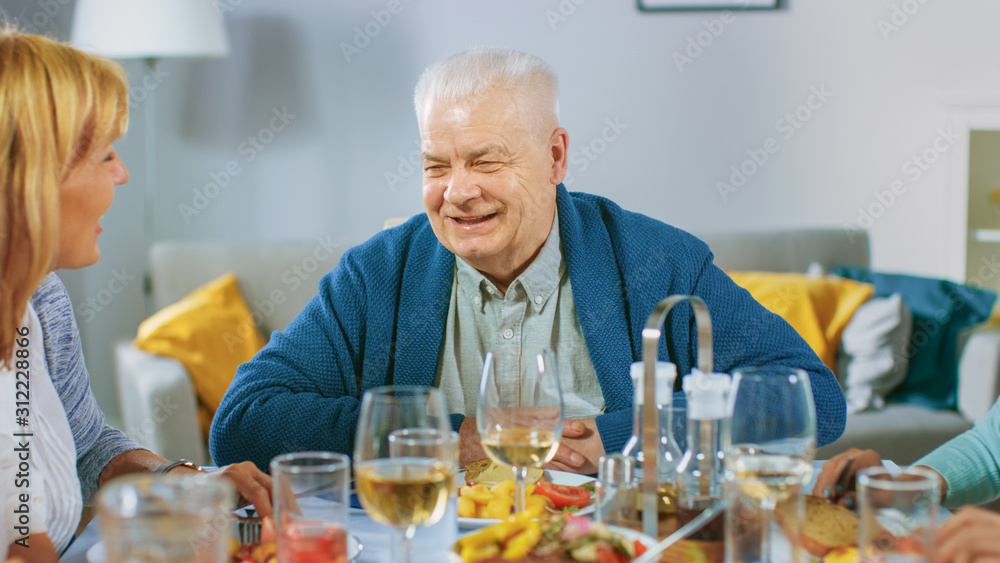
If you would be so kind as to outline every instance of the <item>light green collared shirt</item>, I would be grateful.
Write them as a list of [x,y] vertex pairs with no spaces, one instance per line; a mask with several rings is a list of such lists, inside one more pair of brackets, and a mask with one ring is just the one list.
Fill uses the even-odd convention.
[[512,282],[505,294],[477,270],[457,256],[444,340],[435,381],[443,392],[449,412],[475,416],[480,382],[486,352],[502,347],[518,350],[545,347],[555,350],[564,400],[564,417],[568,419],[592,418],[603,412],[605,405],[602,393],[578,319],[567,269],[563,258],[556,214],[550,233],[538,255],[525,271]]

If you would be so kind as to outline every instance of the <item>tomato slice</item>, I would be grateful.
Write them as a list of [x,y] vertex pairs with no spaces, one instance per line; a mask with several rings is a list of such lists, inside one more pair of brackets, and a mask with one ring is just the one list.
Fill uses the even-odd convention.
[[598,547],[595,552],[595,563],[619,563],[619,557],[612,549],[605,547]]
[[638,557],[645,553],[647,550],[644,544],[638,540],[634,540],[633,549],[634,547],[635,556]]
[[587,505],[590,501],[590,492],[586,489],[574,486],[553,484],[546,481],[542,481],[537,484],[533,494],[543,495],[551,499],[554,503],[556,509],[560,509],[571,506],[581,508]]

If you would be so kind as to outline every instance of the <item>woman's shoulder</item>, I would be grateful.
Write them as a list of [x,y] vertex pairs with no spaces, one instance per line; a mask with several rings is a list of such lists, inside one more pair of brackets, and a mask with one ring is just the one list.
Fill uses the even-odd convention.
[[55,322],[63,322],[74,323],[72,305],[65,287],[61,281],[55,273],[50,273],[43,280],[30,299],[30,303],[44,324]]
[[70,356],[75,356],[80,345],[77,326],[73,311],[73,307],[66,289],[61,281],[54,273],[50,273],[43,280],[32,296],[30,302],[40,320],[47,355],[50,361],[50,371],[54,370],[59,362],[57,357]]
[[36,309],[38,308],[38,302],[62,299],[69,300],[66,287],[54,271],[45,276],[32,296],[31,300]]

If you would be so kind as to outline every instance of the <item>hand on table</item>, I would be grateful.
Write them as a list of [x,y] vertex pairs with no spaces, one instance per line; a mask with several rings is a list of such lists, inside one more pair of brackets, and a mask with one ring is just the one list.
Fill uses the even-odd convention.
[[[832,458],[823,465],[812,492],[813,495],[825,498],[832,502],[852,509],[856,507],[856,476],[858,471],[865,468],[878,466],[882,465],[882,458],[873,450],[861,450],[853,448]],[[838,484],[838,480],[843,476],[844,480],[842,484]]]
[[[589,474],[596,473],[596,464],[599,457],[605,453],[594,419],[583,419],[579,420],[565,420],[563,427],[563,436],[555,456],[545,468]],[[460,463],[462,467],[473,461],[487,457],[481,446],[475,417],[466,417],[459,430],[460,442]]]
[[480,439],[477,427],[477,422],[475,417],[465,417],[459,429],[459,460],[460,468],[466,467],[470,462],[488,457],[481,446]]
[[600,457],[605,454],[604,446],[597,428],[595,419],[576,419],[564,421],[563,436],[554,458],[546,467],[552,469],[584,474],[597,474],[597,463]]
[[222,467],[211,473],[211,475],[230,480],[234,484],[239,495],[238,508],[252,503],[258,514],[262,516],[270,516],[272,512],[271,496],[272,492],[272,481],[270,476],[260,471],[253,462],[247,461]]
[[[272,512],[272,504],[271,500],[272,488],[271,477],[261,471],[250,461],[243,462],[221,467],[214,471],[208,473],[211,477],[227,479],[233,483],[239,496],[236,508],[253,504],[258,514],[262,516],[270,516]],[[169,472],[194,472],[194,470],[184,466],[179,466]]]
[[931,552],[931,560],[937,563],[1000,561],[1000,544],[996,539],[1000,534],[1000,514],[976,507],[964,507],[956,512],[952,517],[945,521],[938,531]]

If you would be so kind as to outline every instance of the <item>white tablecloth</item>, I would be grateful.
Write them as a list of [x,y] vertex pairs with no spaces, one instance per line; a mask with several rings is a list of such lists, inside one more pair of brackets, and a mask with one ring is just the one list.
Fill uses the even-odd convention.
[[[414,562],[440,563],[445,560],[445,554],[451,547],[458,536],[456,502],[453,498],[448,511],[439,523],[431,527],[419,529],[414,540],[413,552]],[[352,509],[349,518],[348,527],[349,533],[357,537],[364,547],[357,563],[383,563],[389,561],[389,548],[391,540],[390,528],[377,524],[361,510]],[[96,517],[70,547],[60,561],[67,563],[86,563],[86,551],[100,540],[99,525]],[[822,461],[815,461],[812,480],[805,491],[810,492],[821,467]],[[942,511],[942,517],[947,517],[948,512]]]
[[[414,562],[439,563],[446,560],[446,552],[450,550],[458,534],[456,502],[453,498],[442,521],[430,527],[418,529],[413,544]],[[363,548],[357,563],[383,563],[389,561],[389,548],[391,540],[390,528],[377,524],[361,510],[352,509],[349,514],[348,531],[359,540]],[[99,521],[96,517],[72,544],[60,560],[64,563],[86,563],[86,551],[101,540]]]

